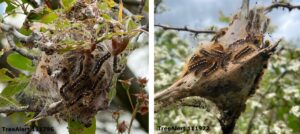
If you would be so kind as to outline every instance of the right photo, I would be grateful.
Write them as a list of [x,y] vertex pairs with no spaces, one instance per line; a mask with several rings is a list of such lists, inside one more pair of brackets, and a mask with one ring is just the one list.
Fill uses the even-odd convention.
[[277,134],[281,133],[290,134],[300,134],[300,29],[300,1],[282,0],[223,0],[154,0],[155,21],[155,50],[154,54],[155,100],[154,112],[155,134],[172,134],[176,133],[185,134],[219,133],[228,134],[234,133],[253,134],[263,134],[267,133]]

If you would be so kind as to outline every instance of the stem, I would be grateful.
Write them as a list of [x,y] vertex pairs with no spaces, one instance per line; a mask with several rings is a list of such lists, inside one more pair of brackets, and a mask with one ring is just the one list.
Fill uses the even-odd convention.
[[134,121],[137,111],[139,108],[139,102],[137,101],[134,111],[133,111],[131,120],[129,126],[128,130],[128,134],[130,134],[131,129],[133,121]]
[[186,26],[182,28],[174,27],[167,26],[165,25],[155,24],[156,27],[160,27],[164,29],[165,30],[171,30],[184,31],[193,33],[198,34],[202,33],[207,34],[216,34],[216,31],[208,30],[197,30],[186,27]]
[[131,97],[129,91],[129,89],[126,89],[126,92],[129,99],[130,104],[132,108],[133,110],[134,108]]

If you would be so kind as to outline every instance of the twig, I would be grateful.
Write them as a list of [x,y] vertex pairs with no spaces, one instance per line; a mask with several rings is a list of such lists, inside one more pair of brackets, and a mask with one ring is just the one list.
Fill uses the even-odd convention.
[[0,109],[0,113],[5,113],[20,112],[34,112],[37,110],[32,109],[27,106],[19,107],[9,106],[11,107],[5,107]]
[[0,26],[1,30],[5,31],[6,32],[10,33],[20,40],[21,41],[25,42],[29,43],[27,42],[32,42],[40,39],[41,37],[42,36],[38,33],[34,33],[34,32],[29,36],[24,35],[18,31],[13,26],[8,24],[0,23]]
[[144,8],[145,2],[145,0],[141,0],[139,4],[139,5],[138,9],[139,7],[138,13],[141,14],[142,14]]
[[265,11],[266,13],[270,12],[275,8],[280,8],[278,7],[286,8],[290,11],[294,9],[300,9],[300,5],[292,5],[289,3],[275,3],[271,5],[266,8]]
[[128,134],[130,134],[133,122],[135,118],[139,108],[139,102],[137,101],[132,113],[132,115],[128,129]]
[[164,29],[165,30],[171,30],[184,31],[193,33],[198,34],[202,33],[209,34],[215,34],[216,32],[217,31],[205,30],[199,30],[191,29],[187,27],[186,26],[182,28],[174,27],[167,26],[165,25],[155,24],[156,27],[160,27]]
[[14,41],[13,42],[13,37],[11,35],[7,35],[7,40],[12,50],[15,51],[21,55],[28,58],[32,60],[36,60],[39,58],[35,56],[34,56],[23,50],[17,47]]

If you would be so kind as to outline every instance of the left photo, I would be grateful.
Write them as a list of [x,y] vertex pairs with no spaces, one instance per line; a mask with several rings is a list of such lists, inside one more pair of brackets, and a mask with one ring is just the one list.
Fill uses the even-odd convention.
[[148,95],[149,91],[148,82],[148,58],[149,54],[148,43],[149,34],[148,15],[149,0],[41,0],[5,0],[0,3],[0,117],[0,133],[7,133],[11,134],[19,133],[63,134],[67,133],[90,134],[113,134],[117,133],[140,134],[145,134],[149,132]]

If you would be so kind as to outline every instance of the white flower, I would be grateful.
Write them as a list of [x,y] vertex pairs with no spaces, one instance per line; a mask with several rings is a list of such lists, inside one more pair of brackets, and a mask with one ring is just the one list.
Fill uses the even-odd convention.
[[268,94],[267,94],[266,98],[272,98],[277,95],[275,94],[277,93],[270,93]]
[[299,118],[300,116],[300,106],[294,106],[290,109],[289,113],[293,114],[297,117]]

